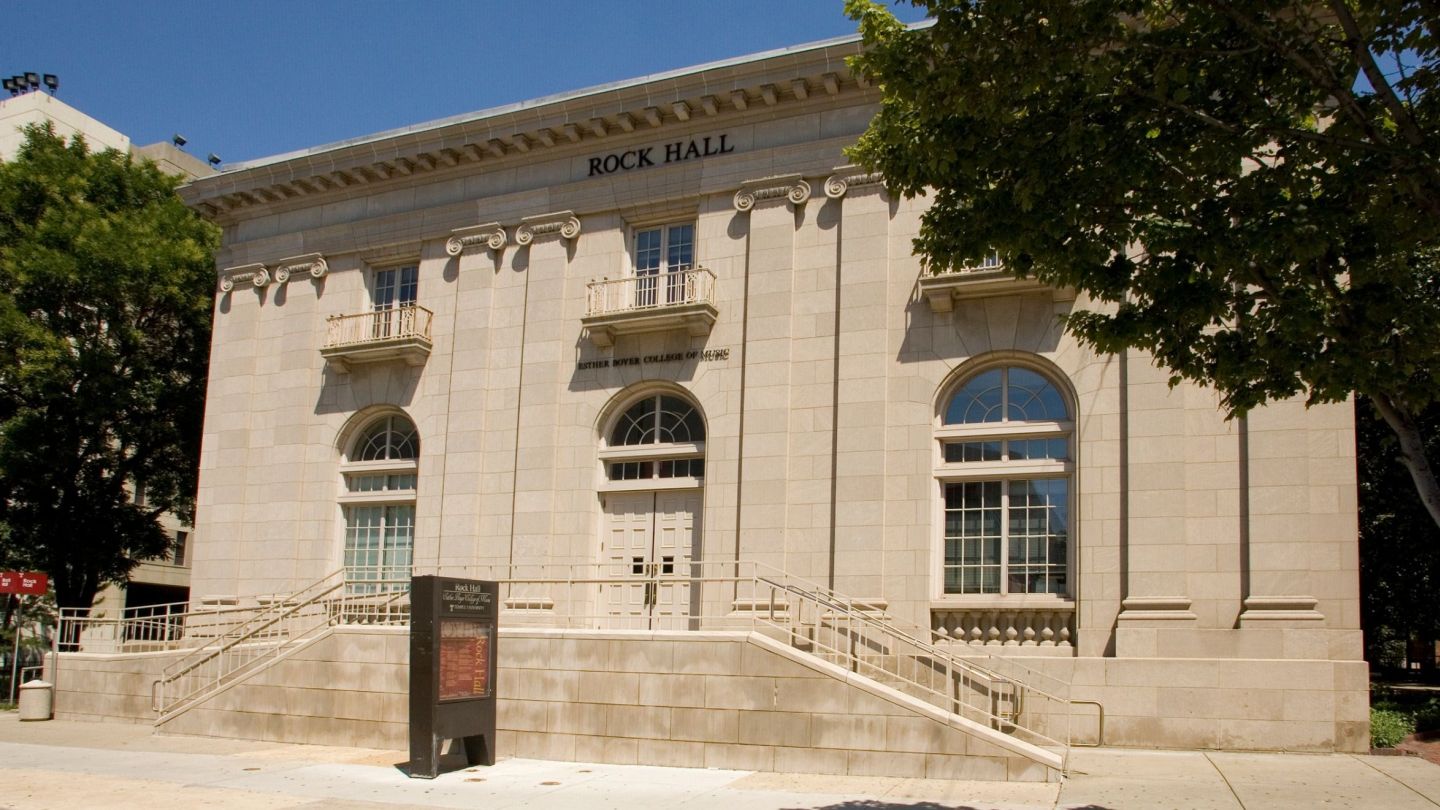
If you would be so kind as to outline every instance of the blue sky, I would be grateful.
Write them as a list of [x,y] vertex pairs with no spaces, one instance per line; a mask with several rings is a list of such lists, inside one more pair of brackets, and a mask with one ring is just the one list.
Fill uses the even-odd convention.
[[[229,164],[545,95],[760,51],[854,33],[855,25],[843,15],[842,0],[534,0],[526,1],[232,0],[149,0],[142,2],[47,0],[0,4],[0,74],[55,72],[61,80],[58,98],[130,136],[137,145],[167,140],[177,131],[189,139],[186,150],[200,157],[214,151]],[[911,22],[924,15],[904,4],[895,11]]]

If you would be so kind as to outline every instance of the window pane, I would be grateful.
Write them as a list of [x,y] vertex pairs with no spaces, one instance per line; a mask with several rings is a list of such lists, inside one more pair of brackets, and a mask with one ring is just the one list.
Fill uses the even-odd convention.
[[947,593],[999,593],[1002,513],[1000,507],[1001,482],[966,482],[945,485],[945,588]]
[[410,305],[415,303],[417,299],[418,277],[418,268],[413,266],[398,269],[398,286],[396,300],[396,305]]
[[1068,442],[1063,439],[1036,439],[1032,440],[1011,440],[1008,444],[1008,454],[1010,460],[1066,460],[1068,456],[1067,448]]
[[1065,593],[1068,539],[1067,525],[1068,505],[1068,479],[1044,479],[1028,481],[1012,481],[1009,485],[1009,543],[1008,554],[1009,572],[1007,588],[1010,593]]
[[704,440],[704,427],[697,410],[689,403],[682,399],[672,396],[660,396],[660,430],[658,442],[696,442]]
[[655,397],[648,397],[631,406],[619,419],[612,433],[610,444],[614,446],[622,446],[655,443],[655,415],[657,402]]
[[994,369],[979,374],[966,383],[952,398],[947,408],[944,420],[945,424],[966,424],[1002,421],[1002,373],[1000,369]]
[[[380,550],[384,508],[377,506],[356,506],[346,508],[346,538],[343,563],[346,570],[346,578],[349,583],[373,581],[378,578],[380,561]],[[371,592],[363,589],[358,592]]]
[[1068,413],[1058,391],[1041,375],[1024,368],[1009,368],[1008,373],[1008,419],[1012,421],[1055,421],[1066,420]]
[[635,266],[636,276],[651,275],[659,272],[661,255],[661,228],[636,232]]
[[1002,442],[994,441],[990,442],[956,442],[946,443],[944,447],[945,462],[963,462],[1000,461],[1002,457]]
[[399,280],[395,270],[376,271],[373,304],[377,311],[394,307]]
[[694,226],[690,224],[669,226],[667,234],[668,242],[666,249],[666,262],[667,270],[671,272],[677,272],[691,269],[694,264]]

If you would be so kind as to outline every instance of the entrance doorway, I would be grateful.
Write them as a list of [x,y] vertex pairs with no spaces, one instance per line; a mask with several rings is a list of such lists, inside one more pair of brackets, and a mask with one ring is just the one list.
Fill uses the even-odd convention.
[[701,492],[693,490],[664,490],[660,491],[614,492],[604,495],[605,526],[601,544],[602,577],[623,580],[620,584],[607,583],[602,586],[601,603],[607,626],[619,629],[686,629],[693,602],[700,596],[691,583],[690,561],[699,557]]

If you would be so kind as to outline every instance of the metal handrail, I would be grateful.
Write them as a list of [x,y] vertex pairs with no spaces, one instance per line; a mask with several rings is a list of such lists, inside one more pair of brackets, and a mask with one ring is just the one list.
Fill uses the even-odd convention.
[[[786,638],[792,647],[889,685],[942,710],[1045,745],[1070,747],[1071,707],[1090,704],[1099,708],[1103,740],[1103,705],[1069,698],[1065,682],[1014,662],[1009,656],[962,656],[926,640],[926,632],[864,602],[757,561],[697,561],[677,565],[670,574],[649,567],[644,577],[629,576],[629,565],[511,565],[448,567],[440,573],[500,581],[503,604],[521,624],[526,620],[561,626],[612,627],[625,621],[602,604],[606,587],[634,587],[637,583],[689,594],[692,601],[657,619],[685,629],[747,629]],[[409,624],[408,580],[348,579],[343,569],[265,606],[226,609],[249,614],[166,668],[152,686],[152,702],[162,721],[271,661],[281,658],[330,627],[341,624]],[[180,614],[183,620],[208,613]]]

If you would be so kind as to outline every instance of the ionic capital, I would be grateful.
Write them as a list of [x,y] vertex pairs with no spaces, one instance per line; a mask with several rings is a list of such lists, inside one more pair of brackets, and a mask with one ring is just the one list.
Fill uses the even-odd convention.
[[322,278],[328,271],[328,265],[324,257],[319,252],[281,259],[273,271],[274,282],[282,284],[287,283],[293,273],[307,273],[314,279]]
[[580,220],[570,211],[561,211],[552,213],[523,218],[515,233],[515,240],[518,245],[527,246],[536,238],[553,234],[565,240],[574,240],[582,230]]
[[759,205],[782,202],[795,206],[802,205],[811,195],[811,186],[798,174],[792,174],[745,181],[735,195],[733,202],[737,212],[747,212]]
[[491,250],[502,250],[508,242],[505,228],[497,221],[476,226],[454,229],[451,236],[446,243],[446,253],[451,256],[458,256],[467,248],[483,244]]
[[867,172],[853,164],[834,168],[834,174],[827,178],[824,184],[824,191],[827,197],[834,199],[839,199],[845,196],[848,190],[854,188],[879,186],[883,191],[884,176],[878,172]]
[[228,293],[232,291],[236,283],[251,282],[256,288],[262,288],[270,282],[271,278],[269,273],[264,265],[260,263],[253,263],[221,269],[219,286],[222,293]]

